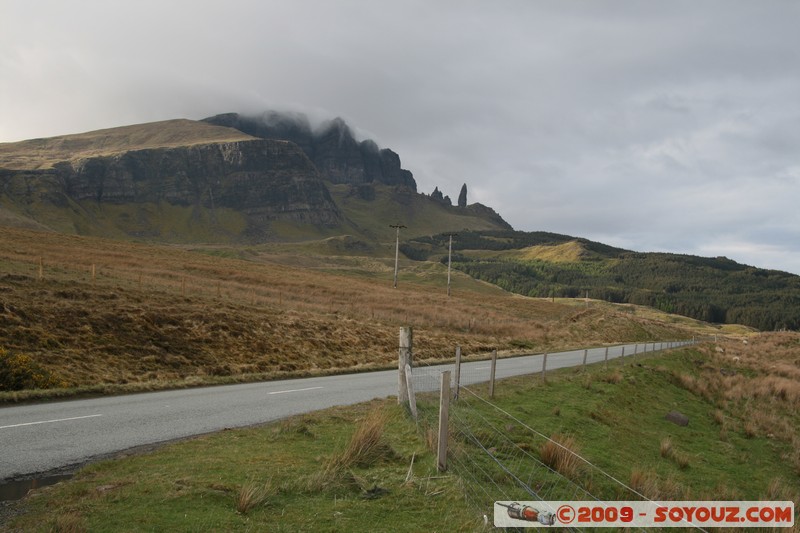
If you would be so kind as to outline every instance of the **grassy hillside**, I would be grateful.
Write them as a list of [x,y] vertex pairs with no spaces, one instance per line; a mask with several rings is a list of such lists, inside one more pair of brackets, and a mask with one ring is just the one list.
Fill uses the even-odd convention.
[[[402,261],[399,289],[392,289],[393,256],[368,249],[363,256],[352,250],[341,256],[322,256],[287,245],[268,245],[245,248],[160,246],[4,228],[0,230],[0,346],[10,354],[28,356],[31,368],[11,368],[31,377],[39,371],[66,387],[148,388],[239,379],[255,379],[394,366],[399,326],[414,325],[418,357],[433,360],[450,357],[458,343],[467,355],[498,349],[507,354],[624,341],[685,337],[714,329],[592,304],[589,308],[517,296],[459,274],[453,277],[453,297],[446,297],[446,270],[441,264]],[[326,241],[328,246],[348,246],[347,242]],[[26,382],[24,388],[36,387],[36,382]]]
[[[512,292],[535,297],[581,297],[587,294],[594,299],[648,306],[714,323],[740,323],[763,330],[800,329],[800,276],[742,265],[723,257],[711,258],[665,253],[636,253],[569,236],[537,232],[502,232],[463,232],[454,243],[454,267],[474,277],[497,285]],[[416,258],[441,258],[446,251],[447,235],[415,239],[405,244],[406,254]]]
[[374,198],[367,200],[355,195],[351,186],[329,184],[329,189],[337,205],[354,227],[364,238],[380,241],[395,241],[395,230],[390,225],[405,225],[400,234],[403,240],[415,237],[438,234],[447,231],[456,232],[466,230],[480,231],[485,230],[497,230],[503,228],[499,223],[468,209],[445,206],[425,196],[406,189],[377,184],[373,185]]
[[0,143],[0,168],[15,170],[37,170],[53,168],[54,163],[117,154],[132,150],[160,148],[169,148],[219,142],[232,142],[256,139],[235,129],[211,125],[207,123],[183,119],[172,120],[98,130],[84,133],[10,143]]
[[[391,399],[313,413],[259,427],[231,430],[169,445],[153,452],[87,466],[70,481],[39,490],[15,506],[17,515],[8,525],[27,531],[116,531],[123,529],[186,531],[209,530],[244,531],[488,531],[483,518],[495,499],[530,499],[498,465],[524,472],[541,459],[600,500],[626,499],[632,494],[623,484],[652,499],[723,500],[791,500],[800,505],[800,418],[800,371],[796,363],[797,334],[775,334],[754,337],[748,345],[733,339],[626,362],[594,365],[582,373],[571,369],[552,373],[546,386],[528,376],[499,382],[491,404],[476,399],[487,398],[485,386],[473,386],[453,406],[449,471],[436,472],[436,439]],[[493,425],[510,440],[487,451],[463,434],[467,412],[478,412],[484,423],[473,428],[475,439],[491,439]],[[592,464],[577,460],[567,452],[555,455],[542,435],[559,438]],[[690,416],[689,426],[679,427],[665,420],[663,415],[674,408]],[[524,479],[541,491],[545,478]],[[600,471],[623,482],[614,483]]]

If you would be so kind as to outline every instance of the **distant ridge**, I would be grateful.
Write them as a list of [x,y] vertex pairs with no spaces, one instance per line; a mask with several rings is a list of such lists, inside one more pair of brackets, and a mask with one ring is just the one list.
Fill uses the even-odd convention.
[[256,138],[238,130],[185,119],[171,120],[112,128],[48,138],[34,139],[11,143],[0,143],[0,168],[15,170],[32,170],[53,168],[54,163],[119,154],[134,150],[183,147],[223,142],[235,142],[251,140]]

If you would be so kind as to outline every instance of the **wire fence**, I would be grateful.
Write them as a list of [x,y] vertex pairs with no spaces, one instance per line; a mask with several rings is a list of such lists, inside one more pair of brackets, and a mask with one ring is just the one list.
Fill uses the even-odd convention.
[[[439,413],[439,390],[442,372],[450,371],[452,396],[456,397],[449,406],[447,470],[458,477],[467,501],[488,528],[494,518],[494,501],[593,501],[601,505],[611,500],[648,501],[647,497],[573,451],[571,439],[547,435],[536,429],[534,415],[528,416],[524,420],[505,411],[488,397],[490,388],[478,384],[489,381],[491,370],[490,361],[462,363],[459,370],[457,362],[446,365],[420,365],[412,370],[412,383],[416,398],[419,426],[430,442],[435,437]],[[672,341],[596,348],[548,355],[543,354],[499,360],[495,370],[498,376],[527,365],[530,374],[541,373],[547,363],[547,368],[571,366],[576,358],[582,363],[621,364],[613,360],[684,346],[694,341]],[[456,382],[460,373],[460,384]]]

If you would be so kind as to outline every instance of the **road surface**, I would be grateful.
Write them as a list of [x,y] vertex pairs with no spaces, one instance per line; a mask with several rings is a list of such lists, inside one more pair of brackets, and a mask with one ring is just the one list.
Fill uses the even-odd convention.
[[[150,445],[224,429],[264,423],[333,406],[348,405],[397,394],[397,370],[187,389],[8,407],[0,407],[0,482],[11,479],[33,477],[41,473],[63,470],[139,446]],[[496,377],[501,378],[541,372],[543,355],[539,354],[497,360]],[[414,389],[436,389],[439,372],[453,368],[453,364],[417,368],[414,373]],[[466,385],[489,380],[489,361],[462,363],[461,383]],[[583,364],[584,350],[548,354],[547,370]],[[612,346],[608,350],[608,359],[644,351],[645,344]],[[588,363],[604,361],[607,348],[593,348],[586,351]],[[647,352],[687,343],[648,343]]]

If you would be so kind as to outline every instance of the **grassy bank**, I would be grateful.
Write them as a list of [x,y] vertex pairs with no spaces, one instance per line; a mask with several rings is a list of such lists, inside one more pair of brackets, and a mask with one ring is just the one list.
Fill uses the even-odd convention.
[[[475,493],[493,498],[474,484],[527,499],[526,493],[508,482],[508,476],[493,475],[493,485],[484,485],[476,472],[464,476],[455,466],[446,475],[435,472],[432,439],[422,423],[418,428],[392,399],[344,408],[331,409],[255,428],[235,429],[166,446],[152,453],[90,465],[67,482],[38,491],[19,504],[24,513],[7,526],[27,531],[131,531],[154,530],[189,531],[482,531],[484,508]],[[800,336],[785,333],[757,337],[745,344],[739,341],[686,348],[662,355],[592,366],[584,373],[571,369],[550,373],[546,386],[532,375],[499,382],[493,407],[475,397],[486,398],[483,386],[473,387],[458,400],[493,418],[498,408],[515,417],[498,425],[516,445],[538,460],[552,461],[555,469],[567,468],[550,457],[547,441],[529,429],[548,436],[562,435],[569,446],[594,465],[652,499],[790,499],[800,504],[800,418],[800,363],[796,357]],[[580,463],[564,474],[599,498],[619,499],[619,487]],[[454,427],[455,448],[463,463],[486,467],[505,458],[502,446],[492,450],[494,458],[460,438]],[[663,419],[666,412],[676,409],[689,417],[689,425],[683,428]]]
[[88,466],[71,481],[41,491],[26,502],[26,513],[10,525],[26,531],[414,531],[472,531],[477,524],[459,491],[457,478],[437,476],[432,455],[397,403],[389,400],[309,414],[259,428],[238,429],[167,446],[154,453]]

